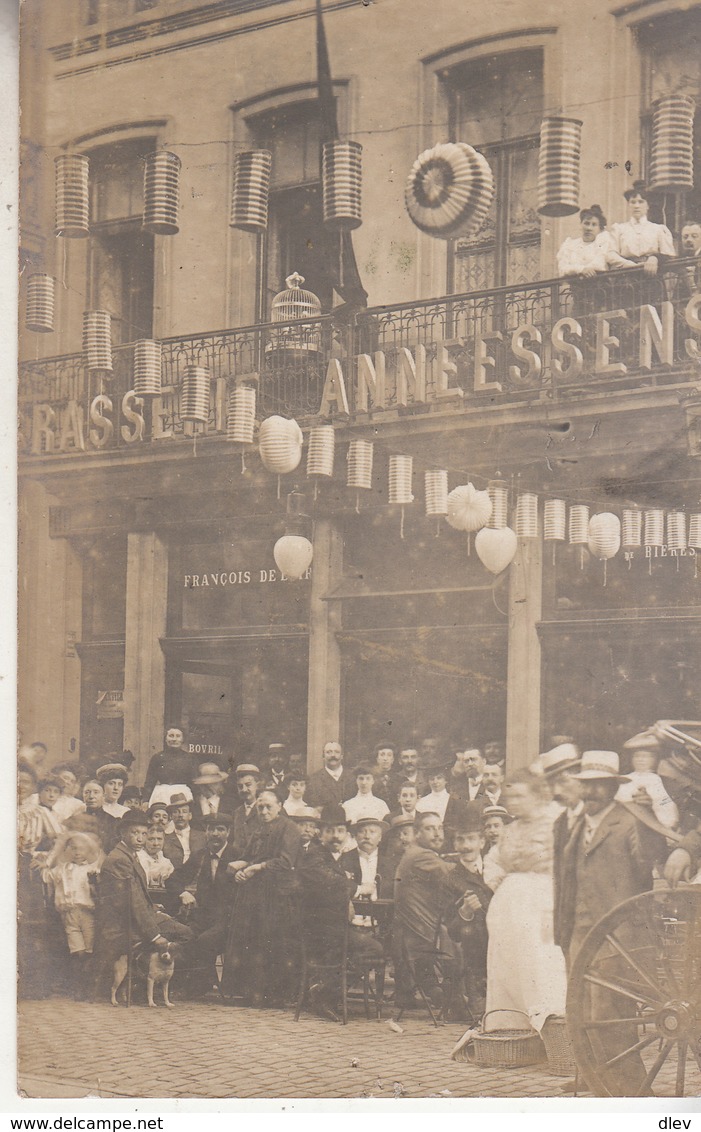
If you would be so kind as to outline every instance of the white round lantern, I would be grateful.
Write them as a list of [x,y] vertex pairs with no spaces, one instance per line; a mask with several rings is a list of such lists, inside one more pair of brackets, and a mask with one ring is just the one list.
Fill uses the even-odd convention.
[[477,534],[475,538],[475,551],[483,564],[493,575],[498,575],[513,561],[517,548],[517,537],[515,531],[505,526],[500,528],[483,527]]
[[485,157],[463,141],[438,144],[420,154],[410,172],[405,191],[406,208],[414,224],[422,231],[434,237],[445,239],[471,235],[478,231],[487,217],[494,193],[494,181],[491,169]]
[[301,461],[303,438],[301,430],[295,420],[289,420],[280,416],[275,415],[265,419],[261,424],[259,434],[259,449],[262,462],[268,471],[281,475],[290,473],[296,469]]
[[592,515],[588,525],[588,547],[591,554],[599,560],[604,562],[604,585],[606,585],[606,562],[619,552],[621,544],[621,524],[618,516],[609,512],[605,512]]
[[303,536],[286,534],[277,541],[273,549],[273,556],[278,568],[287,579],[298,580],[302,578],[311,564],[313,556],[313,547],[311,542]]
[[447,521],[455,529],[470,533],[481,529],[489,520],[492,514],[492,501],[488,492],[477,490],[472,483],[456,487],[447,496]]

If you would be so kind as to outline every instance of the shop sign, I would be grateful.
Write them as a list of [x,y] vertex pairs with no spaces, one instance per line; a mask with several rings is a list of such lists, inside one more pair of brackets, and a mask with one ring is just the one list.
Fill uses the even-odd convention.
[[[695,557],[697,552],[695,548],[691,547],[678,548],[664,544],[659,546],[644,546],[645,559],[670,557],[675,558],[687,556],[690,557]],[[630,551],[624,556],[628,558]]]
[[102,720],[111,719],[121,719],[124,715],[124,694],[123,690],[113,690],[109,691],[98,691],[98,695],[96,703],[97,709],[97,718]]
[[[291,581],[277,568],[251,568],[250,569],[183,574],[183,585],[185,589],[209,589],[286,582]],[[300,580],[310,580],[312,569],[310,566]]]

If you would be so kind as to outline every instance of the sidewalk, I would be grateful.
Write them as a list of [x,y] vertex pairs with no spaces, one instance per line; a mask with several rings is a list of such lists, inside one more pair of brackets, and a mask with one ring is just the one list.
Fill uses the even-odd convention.
[[18,1029],[19,1086],[26,1097],[231,1098],[424,1098],[434,1096],[473,1097],[571,1097],[572,1080],[548,1075],[545,1063],[531,1068],[503,1070],[485,1069],[450,1060],[450,1051],[466,1027],[448,1024],[435,1029],[423,1013],[412,1013],[402,1020],[403,1033],[396,1033],[386,1022],[353,1018],[346,1027],[305,1013],[296,1024],[290,1012],[227,1007],[217,1002],[176,1005],[171,1011],[134,1006],[130,1009],[55,999],[20,1002]]

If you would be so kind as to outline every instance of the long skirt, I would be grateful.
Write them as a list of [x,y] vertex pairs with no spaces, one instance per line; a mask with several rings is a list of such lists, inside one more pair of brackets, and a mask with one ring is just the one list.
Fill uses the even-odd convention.
[[565,960],[562,951],[553,941],[553,883],[552,876],[532,873],[510,873],[496,890],[487,913],[488,943],[486,1012],[495,1011],[486,1021],[485,1029],[525,1029],[529,1023],[539,1031],[549,1015],[564,1015],[567,989]]

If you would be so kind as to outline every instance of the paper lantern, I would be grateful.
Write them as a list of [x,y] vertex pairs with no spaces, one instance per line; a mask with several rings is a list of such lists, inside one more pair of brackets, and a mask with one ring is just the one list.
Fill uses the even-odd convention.
[[540,137],[538,187],[538,213],[551,217],[559,217],[569,215],[579,210],[579,192],[581,137],[582,121],[574,118],[558,117],[548,117],[541,122]]
[[54,327],[55,281],[50,275],[42,273],[35,273],[30,275],[27,284],[25,323],[26,329],[35,332],[45,333],[52,332]]
[[668,548],[678,550],[684,550],[687,546],[686,516],[684,512],[679,510],[672,510],[667,513],[667,544]]
[[372,489],[372,478],[374,447],[373,442],[359,439],[350,442],[347,457],[347,486],[367,490]]
[[89,233],[89,158],[81,154],[60,154],[55,160],[55,235],[66,238],[86,238]]
[[174,153],[167,151],[159,151],[148,155],[144,159],[144,206],[142,226],[145,230],[157,235],[173,235],[179,232],[179,183],[181,164],[180,158]]
[[111,314],[107,311],[85,311],[83,315],[83,352],[88,370],[97,370],[107,372],[112,372],[111,327]]
[[255,425],[256,399],[256,389],[250,385],[238,385],[230,392],[227,408],[227,441],[245,445],[253,444]]
[[697,549],[701,549],[701,511],[690,515],[688,538],[688,546]]
[[534,538],[538,537],[538,496],[533,493],[521,493],[517,499],[515,522],[515,532],[517,537]]
[[587,545],[589,537],[589,532],[588,528],[590,511],[588,505],[575,505],[570,506],[569,517],[569,526],[568,531],[569,543],[572,545]]
[[408,504],[413,502],[412,485],[413,457],[404,455],[394,454],[389,457],[389,503],[394,504]]
[[180,419],[195,424],[207,425],[209,419],[210,383],[209,373],[206,368],[194,365],[188,365],[185,370],[183,378],[180,401]]
[[246,231],[255,232],[262,232],[266,230],[268,222],[269,193],[272,163],[272,153],[265,150],[257,150],[238,153],[234,159],[232,195],[229,226]]
[[652,139],[649,178],[649,189],[661,191],[677,191],[694,188],[694,125],[695,103],[693,98],[683,95],[672,95],[657,100],[653,106]]
[[362,165],[362,147],[358,142],[333,140],[325,143],[322,150],[322,191],[324,224],[331,229],[341,231],[349,231],[359,227],[362,221],[361,213]]
[[487,491],[492,505],[492,510],[488,525],[490,528],[497,529],[506,527],[508,515],[508,487],[500,477],[491,481],[488,485]]
[[425,515],[430,516],[447,516],[449,508],[448,481],[448,471],[443,469],[431,469],[426,471],[424,476],[425,492]]
[[505,526],[498,528],[484,527],[477,534],[475,538],[475,550],[483,565],[492,573],[496,575],[500,573],[510,564],[514,557],[517,549],[517,537],[515,531]]
[[588,525],[588,546],[592,555],[602,561],[612,558],[619,552],[621,544],[621,523],[617,515],[609,512],[602,512],[592,516]]
[[273,556],[278,568],[288,580],[298,580],[302,578],[311,564],[313,556],[313,547],[311,542],[303,536],[286,534],[277,540],[273,549]]
[[467,532],[473,532],[478,530],[486,524],[492,514],[492,502],[487,491],[478,491],[471,482],[457,487],[450,492],[447,498],[447,521],[455,529]]
[[641,546],[642,538],[642,513],[639,507],[628,507],[623,509],[622,516],[622,548],[625,553],[631,553]]
[[301,461],[302,453],[303,435],[296,421],[275,415],[265,419],[261,424],[259,432],[259,449],[262,462],[268,471],[281,475],[287,474],[295,470]]
[[307,476],[316,476],[331,477],[333,473],[335,442],[335,428],[331,425],[314,426],[310,431],[307,458]]
[[148,340],[138,340],[134,346],[134,392],[140,396],[160,396],[162,389],[162,349],[160,341]]
[[657,508],[647,509],[644,513],[644,546],[659,547],[664,544],[664,510]]
[[564,499],[551,499],[544,502],[544,539],[548,541],[564,541],[566,536],[566,505]]
[[420,230],[438,238],[447,239],[475,234],[486,220],[494,193],[494,181],[491,169],[485,157],[464,142],[450,142],[438,144],[419,155],[410,172],[405,191],[406,208],[413,222]]

